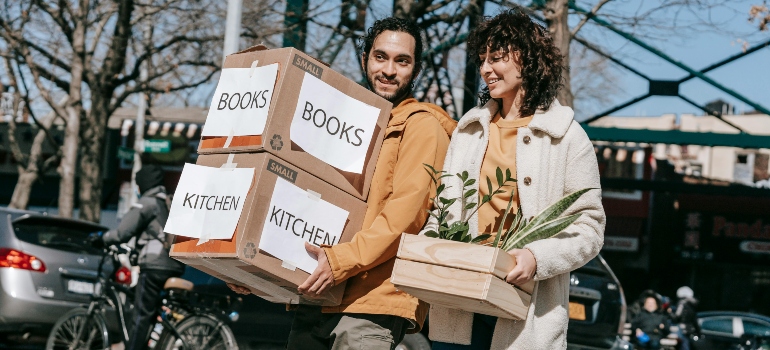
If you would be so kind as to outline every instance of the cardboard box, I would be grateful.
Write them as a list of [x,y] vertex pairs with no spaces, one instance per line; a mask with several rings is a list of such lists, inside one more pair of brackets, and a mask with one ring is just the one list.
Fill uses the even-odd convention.
[[[256,46],[228,56],[224,64],[223,75],[213,97],[202,139],[198,150],[200,154],[267,151],[292,164],[365,201],[392,107],[391,103],[300,51],[293,48],[267,49],[263,46]],[[274,87],[264,84],[250,92],[248,88],[227,88],[223,86],[227,79],[234,80],[241,79],[251,72],[257,72],[250,67],[266,69],[277,64],[277,76]],[[221,123],[230,114],[244,111],[241,106],[247,106],[248,112],[258,116],[259,124],[264,120],[264,128],[258,127],[251,132],[243,127],[228,128]],[[358,171],[331,163],[327,157],[350,155],[360,160],[365,153],[363,164]],[[354,106],[369,113],[349,113]],[[374,127],[368,131],[359,122]],[[263,79],[268,81],[276,74],[272,73]],[[300,130],[313,135],[300,135]],[[238,124],[250,127],[254,124]],[[307,145],[304,150],[300,144]],[[302,95],[303,88],[308,90]]]
[[[170,251],[170,256],[190,266],[208,273],[227,282],[248,286],[255,294],[270,301],[290,304],[339,305],[345,285],[337,285],[318,299],[309,299],[297,293],[297,287],[307,279],[309,273],[296,268],[296,264],[279,259],[260,248],[264,244],[263,235],[272,232],[291,235],[291,244],[298,244],[306,260],[309,256],[304,250],[304,239],[316,245],[349,241],[361,227],[367,206],[364,202],[338,189],[270,154],[254,153],[200,155],[196,164],[219,169],[225,163],[234,163],[236,168],[256,168],[251,188],[246,196],[234,235],[228,240],[214,239],[199,245],[197,239],[178,236]],[[325,232],[317,225],[309,227],[308,213],[284,211],[272,202],[288,192],[280,190],[286,186],[298,190],[306,196],[312,195],[311,201],[321,201],[348,212],[346,221],[339,225],[341,233]],[[181,200],[198,201],[190,195],[178,190],[173,201]],[[295,197],[286,198],[291,202],[300,202],[309,200]],[[175,210],[173,203],[169,222]],[[303,256],[298,256],[291,261],[299,261]],[[311,270],[316,267],[313,260]]]
[[508,283],[503,280],[516,264],[514,259],[502,249],[408,234],[403,234],[394,267],[391,282],[398,288],[428,303],[467,311],[510,319],[522,319],[526,318],[534,285],[534,280],[519,288]]

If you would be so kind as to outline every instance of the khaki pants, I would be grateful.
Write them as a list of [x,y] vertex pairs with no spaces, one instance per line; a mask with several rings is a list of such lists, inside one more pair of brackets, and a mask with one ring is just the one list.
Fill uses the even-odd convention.
[[384,350],[393,349],[404,337],[409,321],[401,317],[386,315],[335,313],[322,313],[320,307],[300,305],[296,312],[289,337],[287,350]]

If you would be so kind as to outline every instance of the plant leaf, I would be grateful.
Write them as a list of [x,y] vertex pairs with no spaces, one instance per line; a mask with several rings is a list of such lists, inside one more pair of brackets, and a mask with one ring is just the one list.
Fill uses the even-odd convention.
[[438,179],[436,178],[434,173],[432,173],[427,169],[424,168],[424,170],[428,173],[431,178],[432,182],[435,184],[437,184]]
[[462,177],[463,181],[467,180],[469,176],[469,173],[467,171],[463,171],[462,173]]
[[551,237],[559,233],[574,222],[580,217],[581,213],[577,213],[568,216],[549,221],[538,226],[525,235],[523,235],[510,243],[510,245],[503,248],[504,250],[509,251],[512,249],[519,249],[532,242]]
[[474,184],[475,184],[476,180],[474,179],[468,179],[464,184],[464,186],[470,186]]
[[506,181],[509,181],[514,180],[511,176],[511,172],[509,168],[507,168],[506,171]]
[[488,192],[486,193],[491,194],[493,193],[493,189],[491,180],[488,176],[487,178]]
[[476,189],[471,189],[465,192],[467,193],[464,194],[464,198],[467,198],[474,195],[477,191]]
[[503,177],[503,173],[500,167],[497,167],[496,170],[496,176],[498,187],[502,187],[504,182]]
[[476,204],[475,202],[471,202],[471,203],[466,204],[464,208],[465,209],[467,210],[470,209],[474,208]]
[[563,197],[555,203],[544,209],[533,218],[523,229],[524,231],[528,231],[535,227],[552,220],[560,216],[575,202],[586,192],[593,188],[585,188]]
[[482,242],[486,240],[490,237],[491,237],[491,234],[484,234],[477,236],[470,241],[470,243],[471,243],[478,244],[476,243]]
[[428,237],[434,238],[438,238],[439,236],[440,235],[433,230],[429,230],[431,231],[427,231],[424,235]]
[[501,221],[498,227],[497,234],[494,241],[493,245],[494,247],[498,247],[499,246],[499,242],[503,234],[503,228],[506,221],[512,205],[513,199],[513,194],[512,194],[508,202],[507,207],[504,213]]

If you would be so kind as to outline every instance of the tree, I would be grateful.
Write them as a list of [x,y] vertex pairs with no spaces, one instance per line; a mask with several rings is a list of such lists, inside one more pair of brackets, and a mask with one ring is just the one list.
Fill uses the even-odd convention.
[[[16,160],[19,176],[9,203],[9,208],[27,209],[30,193],[33,185],[43,173],[44,174],[57,165],[61,156],[59,143],[55,141],[50,133],[50,129],[55,120],[55,114],[51,113],[41,120],[35,117],[27,106],[29,105],[29,97],[20,93],[16,70],[11,60],[6,57],[4,61],[6,75],[9,79],[9,87],[13,88],[14,92],[3,92],[7,106],[8,124],[8,131],[7,135],[11,153]],[[16,122],[17,116],[27,115],[32,118],[38,130],[28,153],[24,152],[17,141],[17,127]],[[47,141],[56,152],[47,158],[43,158],[43,145]],[[61,99],[60,105],[66,103],[66,99]]]
[[[86,0],[50,2],[39,0],[4,0],[0,24],[0,45],[5,48],[5,57],[19,65],[18,73],[35,83],[23,94],[34,91],[46,102],[46,106],[65,122],[65,136],[61,151],[59,207],[60,216],[72,217],[76,176],[79,183],[80,218],[98,222],[101,213],[103,148],[108,117],[132,95],[137,93],[164,94],[190,90],[209,81],[218,70],[221,59],[222,26],[214,25],[222,19],[209,15],[223,4],[217,1],[173,0],[120,1]],[[139,79],[142,64],[149,68],[146,80]],[[58,96],[67,98],[64,104],[57,104]],[[146,24],[148,31],[140,30]]]

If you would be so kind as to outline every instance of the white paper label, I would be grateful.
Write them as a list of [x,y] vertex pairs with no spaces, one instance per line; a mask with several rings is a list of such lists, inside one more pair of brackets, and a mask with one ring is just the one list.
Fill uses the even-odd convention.
[[223,69],[208,112],[207,118],[202,131],[202,136],[229,136],[232,130],[233,136],[260,135],[264,132],[272,96],[277,78],[278,63],[254,68],[231,68]]
[[306,152],[323,161],[341,170],[361,174],[363,170],[366,154],[373,136],[380,109],[361,102],[343,93],[310,74],[305,72],[290,130],[290,139]]
[[164,231],[173,234],[192,238],[225,239],[232,239],[243,209],[246,197],[251,186],[254,175],[254,168],[221,169],[191,164],[185,164],[174,196],[169,215]]
[[317,260],[307,252],[304,246],[304,241],[319,247],[322,244],[333,245],[338,243],[342,234],[349,213],[345,210],[335,206],[315,196],[310,196],[308,192],[283,179],[278,178],[271,198],[258,248],[308,273],[312,273],[317,265]]

